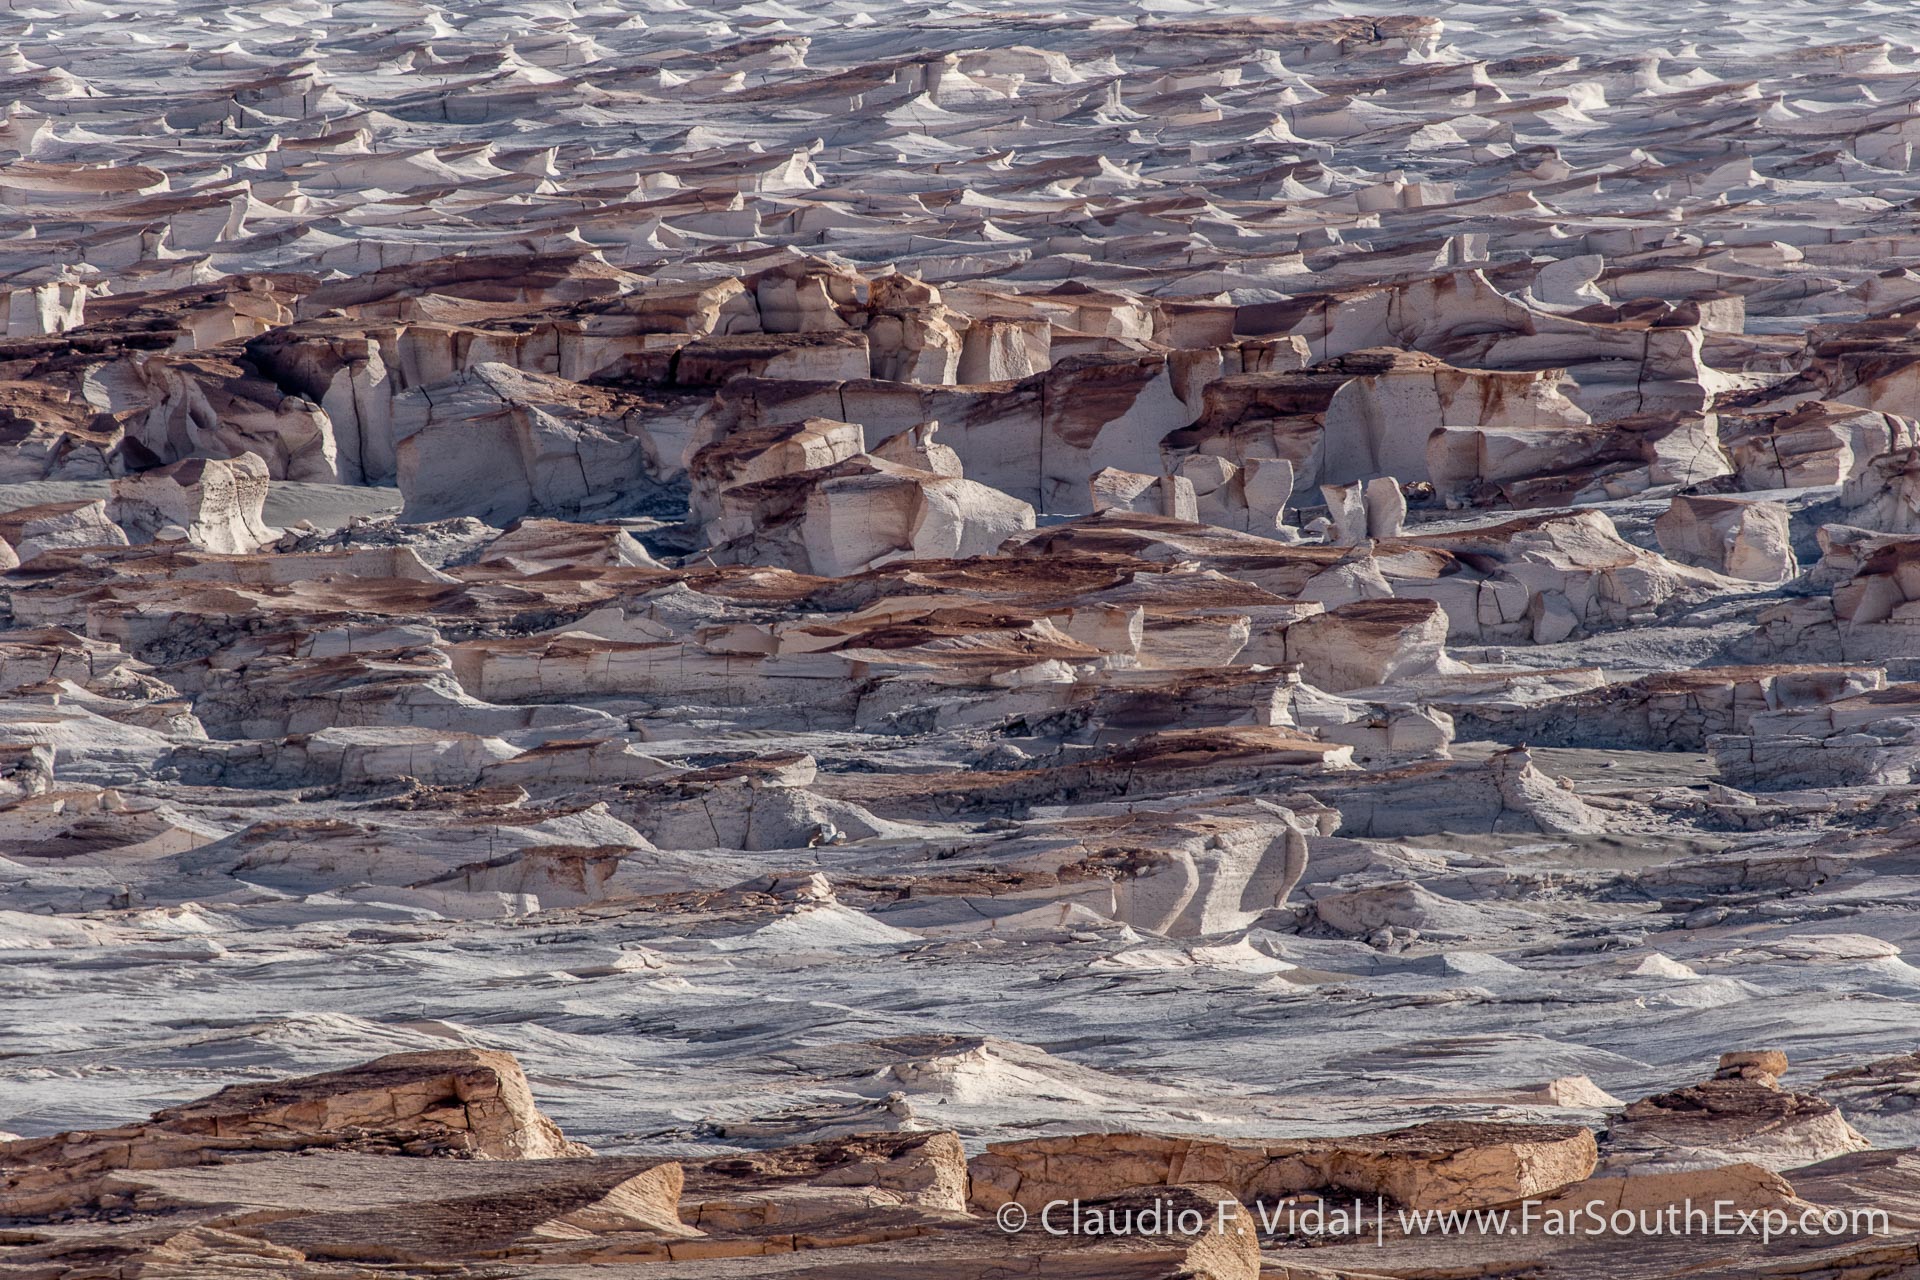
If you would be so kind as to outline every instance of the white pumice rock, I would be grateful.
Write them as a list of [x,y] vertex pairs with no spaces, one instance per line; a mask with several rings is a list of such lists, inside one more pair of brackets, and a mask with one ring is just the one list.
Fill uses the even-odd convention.
[[106,514],[136,542],[183,542],[202,550],[231,554],[247,554],[280,537],[280,531],[266,526],[261,518],[269,489],[269,470],[264,460],[250,453],[230,460],[195,459],[116,480]]
[[1663,551],[1672,558],[1748,581],[1777,584],[1797,575],[1799,568],[1791,543],[1790,512],[1779,503],[1676,496],[1654,526]]
[[[472,1274],[1255,1280],[1255,1276],[1892,1277],[1920,1249],[1920,1068],[1913,1055],[1920,766],[1920,126],[1912,112],[1920,22],[1906,7],[1779,3],[1478,6],[1329,18],[1328,7],[1065,0],[1042,15],[784,0],[213,5],[16,5],[0,58],[0,820],[0,1271],[32,1277]],[[1393,1213],[1527,1207],[1536,1230],[1401,1230]],[[1653,1228],[1689,1203],[1770,1215],[1771,1232]],[[1131,1225],[1056,1236],[1038,1218],[1055,1199]],[[1385,1228],[1311,1220],[1359,1203]]]

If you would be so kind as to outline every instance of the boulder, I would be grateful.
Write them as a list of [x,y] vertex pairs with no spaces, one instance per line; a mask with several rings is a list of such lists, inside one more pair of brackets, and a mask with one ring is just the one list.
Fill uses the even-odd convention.
[[1363,483],[1339,485],[1321,485],[1320,491],[1327,506],[1330,529],[1326,537],[1332,545],[1353,546],[1368,540],[1367,527],[1368,523]]
[[1572,512],[1523,516],[1496,524],[1437,534],[1412,534],[1404,540],[1454,555],[1460,571],[1394,582],[1393,594],[1435,599],[1447,612],[1452,640],[1476,638],[1491,642],[1521,640],[1547,645],[1593,631],[1651,620],[1661,606],[1686,591],[1705,593],[1723,585],[1724,577],[1680,564],[1627,542],[1603,511],[1584,509]]
[[1870,460],[1920,444],[1920,434],[1911,418],[1855,405],[1809,400],[1787,411],[1722,414],[1719,430],[1743,489],[1765,490],[1846,484],[1866,469]]
[[[750,427],[736,431],[695,451],[689,463],[690,520],[701,523],[714,519],[720,512],[720,496],[726,490],[836,465],[866,453],[863,429],[857,424],[812,417],[799,422]],[[911,460],[892,458],[897,465],[916,466]]]
[[1845,481],[1839,503],[1847,512],[1847,522],[1863,528],[1892,533],[1920,533],[1920,447],[1910,447],[1871,456]]
[[1851,785],[1905,785],[1920,771],[1920,687],[1902,683],[1888,688],[1872,689],[1827,701],[1760,712],[1751,717],[1744,732],[1708,736],[1706,746],[1726,784],[1756,791]]
[[606,568],[637,567],[660,568],[659,564],[633,534],[613,524],[593,524],[529,517],[514,522],[504,533],[488,542],[479,557],[482,562],[500,562],[524,566],[535,571],[560,567],[596,566]]
[[1052,326],[1044,317],[974,316],[966,329],[960,358],[955,369],[954,380],[960,383],[974,385],[1018,380],[1044,371],[1051,364],[1050,341]]
[[589,1154],[535,1108],[525,1075],[512,1055],[496,1051],[462,1049],[390,1055],[356,1067],[287,1081],[231,1086],[204,1099],[155,1112],[148,1122],[119,1128],[0,1143],[0,1216],[32,1216],[83,1206],[98,1195],[102,1178],[117,1169],[152,1169],[205,1163],[226,1153],[334,1148],[396,1152],[408,1155],[456,1154],[497,1159],[545,1159]]
[[1606,1169],[1646,1165],[1656,1168],[1695,1168],[1746,1162],[1773,1171],[1792,1169],[1870,1146],[1848,1123],[1832,1103],[1815,1096],[1782,1089],[1778,1077],[1788,1068],[1786,1054],[1774,1051],[1723,1054],[1713,1076],[1699,1084],[1648,1097],[1629,1106],[1608,1133]]
[[0,513],[0,539],[10,550],[17,564],[28,564],[44,552],[68,548],[127,546],[129,542],[126,532],[108,516],[106,500],[95,499],[44,503]]
[[930,420],[889,437],[870,452],[874,457],[938,475],[960,478],[964,475],[962,463],[957,453],[946,445],[935,441],[934,437],[939,429],[938,421]]
[[1368,537],[1377,540],[1396,538],[1402,534],[1407,511],[1406,495],[1399,481],[1390,476],[1370,479],[1365,485],[1364,496]]
[[394,400],[393,419],[398,485],[407,504],[401,518],[416,523],[472,515],[497,526],[530,514],[564,517],[623,514],[644,510],[662,501],[662,489],[650,478],[659,467],[650,450],[644,403],[632,397],[486,362],[439,383],[408,392]]
[[1445,653],[1447,618],[1441,607],[1429,600],[1376,599],[1352,601],[1292,623],[1285,631],[1286,659],[1300,665],[1303,679],[1330,693],[1382,685],[1449,669],[1450,662]]
[[1557,369],[1535,374],[1453,368],[1440,359],[1405,351],[1382,349],[1353,352],[1316,368],[1337,369],[1350,377],[1332,396],[1325,410],[1319,483],[1345,483],[1392,475],[1407,481],[1429,481],[1427,441],[1436,429],[1449,426],[1516,427],[1579,425],[1590,421],[1587,414],[1562,394]]
[[1410,765],[1375,777],[1373,786],[1348,791],[1324,787],[1321,792],[1341,810],[1340,834],[1360,838],[1384,838],[1438,830],[1464,832],[1512,831],[1594,835],[1618,826],[1619,816],[1586,803],[1566,780],[1553,778],[1539,770],[1525,746],[1497,752],[1483,764],[1443,761]]
[[1504,426],[1449,424],[1432,433],[1426,445],[1427,470],[1439,496],[1451,507],[1488,505],[1533,508],[1576,505],[1629,497],[1655,487],[1700,485],[1727,475],[1733,470],[1721,447],[1713,414],[1644,415],[1589,425]]
[[280,531],[264,525],[262,517],[269,486],[269,469],[264,460],[249,452],[231,460],[193,459],[115,480],[106,513],[137,545],[161,539],[183,541],[198,549],[225,554],[249,554],[280,536]]
[[1790,513],[1780,503],[1724,498],[1683,496],[1672,499],[1667,510],[1655,522],[1655,532],[1663,552],[1673,560],[1748,581],[1775,584],[1794,578],[1800,570],[1791,545]]
[[1326,501],[1332,526],[1330,540],[1334,545],[1351,546],[1368,541],[1401,536],[1407,508],[1405,496],[1398,481],[1390,477],[1380,477],[1368,481],[1342,485],[1321,485],[1321,492]]
[[1164,475],[1156,476],[1124,471],[1109,467],[1094,474],[1088,482],[1091,507],[1094,512],[1113,510],[1146,512],[1180,520],[1195,521],[1199,515],[1194,483],[1182,475]]
[[328,483],[359,478],[341,466],[333,422],[320,405],[300,394],[290,394],[249,365],[216,351],[154,358],[123,358],[90,370],[83,386],[88,402],[126,422],[125,453],[132,468],[141,469],[196,458],[228,459],[251,453],[264,460],[272,478]]
[[826,576],[843,576],[900,558],[951,558],[989,554],[1015,534],[1036,527],[1032,507],[975,481],[921,471],[862,454],[836,465],[727,489],[720,496],[720,513],[705,529],[714,562],[779,566]]

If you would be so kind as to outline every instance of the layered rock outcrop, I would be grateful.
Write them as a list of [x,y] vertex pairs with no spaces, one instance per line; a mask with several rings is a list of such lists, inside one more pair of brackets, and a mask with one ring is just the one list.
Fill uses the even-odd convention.
[[[1224,1278],[1888,1278],[1914,1270],[1920,1199],[1911,1033],[1920,579],[1920,287],[1912,16],[1884,4],[1837,37],[1833,5],[1472,7],[1330,17],[1186,1],[939,13],[828,0],[240,6],[161,0],[132,15],[79,3],[17,8],[0,47],[0,909],[0,1269],[38,1280],[482,1276]],[[1119,1227],[1055,1236],[1038,1216],[1062,1198]],[[1567,1230],[1401,1213],[1577,1214]],[[1672,1227],[1689,1202],[1735,1206],[1734,1230]]]

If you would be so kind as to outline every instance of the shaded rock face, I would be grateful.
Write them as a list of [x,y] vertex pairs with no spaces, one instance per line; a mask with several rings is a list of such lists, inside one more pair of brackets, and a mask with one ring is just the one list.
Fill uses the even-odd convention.
[[1867,1141],[1848,1124],[1834,1104],[1817,1097],[1782,1089],[1777,1078],[1787,1070],[1787,1056],[1777,1051],[1723,1054],[1716,1075],[1700,1084],[1646,1098],[1629,1106],[1608,1134],[1610,1163],[1701,1164],[1745,1162],[1776,1170],[1791,1169],[1868,1147]]
[[1663,551],[1673,559],[1748,581],[1774,584],[1795,577],[1799,568],[1791,544],[1790,516],[1785,507],[1775,503],[1676,497],[1654,526]]
[[393,420],[397,482],[407,504],[402,517],[415,523],[472,515],[500,525],[529,514],[576,517],[615,508],[644,506],[656,493],[649,476],[648,442],[638,426],[640,407],[629,399],[489,362],[449,380],[396,399]]

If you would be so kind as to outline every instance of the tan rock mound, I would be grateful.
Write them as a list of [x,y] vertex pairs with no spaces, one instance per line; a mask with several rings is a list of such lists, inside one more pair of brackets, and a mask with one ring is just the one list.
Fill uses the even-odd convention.
[[1799,571],[1792,548],[1789,513],[1782,504],[1722,498],[1676,497],[1654,526],[1662,551],[1674,560],[1749,581],[1768,583],[1785,582]]
[[1781,1089],[1777,1077],[1787,1069],[1787,1057],[1776,1050],[1722,1054],[1718,1070],[1709,1080],[1632,1103],[1608,1134],[1608,1168],[1645,1163],[1681,1168],[1745,1162],[1776,1170],[1787,1169],[1867,1148],[1870,1144],[1850,1126],[1832,1103],[1811,1095]]
[[161,1168],[204,1163],[226,1153],[338,1147],[413,1155],[456,1155],[505,1159],[539,1159],[587,1155],[588,1148],[570,1141],[534,1105],[526,1077],[511,1054],[466,1049],[390,1055],[360,1066],[282,1082],[231,1086],[207,1098],[157,1112],[148,1122],[108,1130],[82,1131],[0,1144],[0,1216],[42,1215],[86,1205],[98,1195],[101,1176],[116,1169]]

